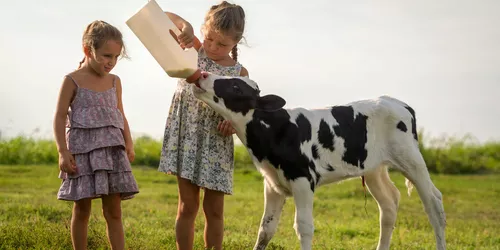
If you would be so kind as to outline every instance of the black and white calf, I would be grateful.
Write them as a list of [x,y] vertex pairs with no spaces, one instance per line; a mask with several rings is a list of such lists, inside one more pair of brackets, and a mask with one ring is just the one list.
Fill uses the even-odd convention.
[[386,96],[371,100],[364,100],[322,109],[307,110],[302,108],[292,109],[282,109],[286,101],[275,95],[260,96],[257,84],[248,78],[230,78],[204,73],[193,89],[195,96],[206,103],[226,119],[231,121],[239,137],[253,158],[254,164],[264,177],[265,195],[265,207],[256,243],[254,249],[265,249],[275,232],[286,197],[293,196],[296,210],[294,227],[301,244],[301,249],[311,249],[314,228],[313,221],[313,195],[316,187],[350,178],[364,176],[368,189],[379,205],[380,217],[380,235],[377,249],[389,249],[392,234],[396,219],[400,194],[390,179],[387,168],[392,167],[400,171],[407,179],[408,195],[415,184],[429,219],[434,229],[437,249],[445,249],[445,213],[443,208],[441,192],[437,189],[431,180],[423,158],[418,147],[415,113],[413,109],[399,100]]

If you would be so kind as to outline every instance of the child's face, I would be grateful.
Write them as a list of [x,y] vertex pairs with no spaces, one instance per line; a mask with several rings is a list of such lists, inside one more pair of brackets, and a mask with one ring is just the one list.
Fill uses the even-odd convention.
[[213,60],[219,60],[223,59],[228,56],[233,47],[238,43],[233,40],[232,36],[225,34],[220,33],[210,30],[209,30],[205,37],[203,46],[205,50],[208,57]]
[[122,44],[114,40],[107,40],[101,47],[94,52],[96,53],[90,53],[92,54],[90,58],[90,64],[94,71],[96,71],[100,75],[107,75],[114,68],[121,53],[122,49]]

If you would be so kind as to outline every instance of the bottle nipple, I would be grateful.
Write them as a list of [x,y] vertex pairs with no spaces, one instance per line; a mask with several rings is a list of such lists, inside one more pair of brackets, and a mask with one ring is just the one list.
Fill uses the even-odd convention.
[[198,80],[201,76],[201,70],[199,69],[197,69],[192,75],[186,78],[186,81],[189,83],[193,83]]

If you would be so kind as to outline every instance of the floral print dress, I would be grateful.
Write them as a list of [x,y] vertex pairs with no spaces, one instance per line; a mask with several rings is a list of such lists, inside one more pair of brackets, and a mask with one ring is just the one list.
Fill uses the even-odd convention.
[[[226,194],[233,194],[234,149],[234,144],[232,136],[226,137],[219,133],[217,126],[224,119],[207,105],[195,97],[192,92],[192,85],[183,80],[179,80],[177,87],[172,100],[165,127],[164,138],[159,167],[159,171],[179,176],[203,188],[222,192]],[[198,66],[201,70],[224,76],[239,76],[242,66],[238,62],[233,66],[223,66],[219,65],[207,57],[202,47],[199,51]]]

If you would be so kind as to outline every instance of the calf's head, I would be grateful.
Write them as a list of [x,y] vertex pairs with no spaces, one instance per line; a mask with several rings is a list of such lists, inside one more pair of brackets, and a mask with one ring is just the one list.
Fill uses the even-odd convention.
[[238,126],[245,125],[248,121],[252,119],[252,115],[255,110],[261,110],[267,112],[272,112],[281,109],[286,103],[284,99],[275,95],[270,95],[260,96],[260,91],[257,84],[252,80],[247,77],[233,77],[221,76],[205,72],[203,72],[200,78],[193,87],[193,92],[196,97],[209,105],[213,109],[227,120],[231,121],[238,131]]

